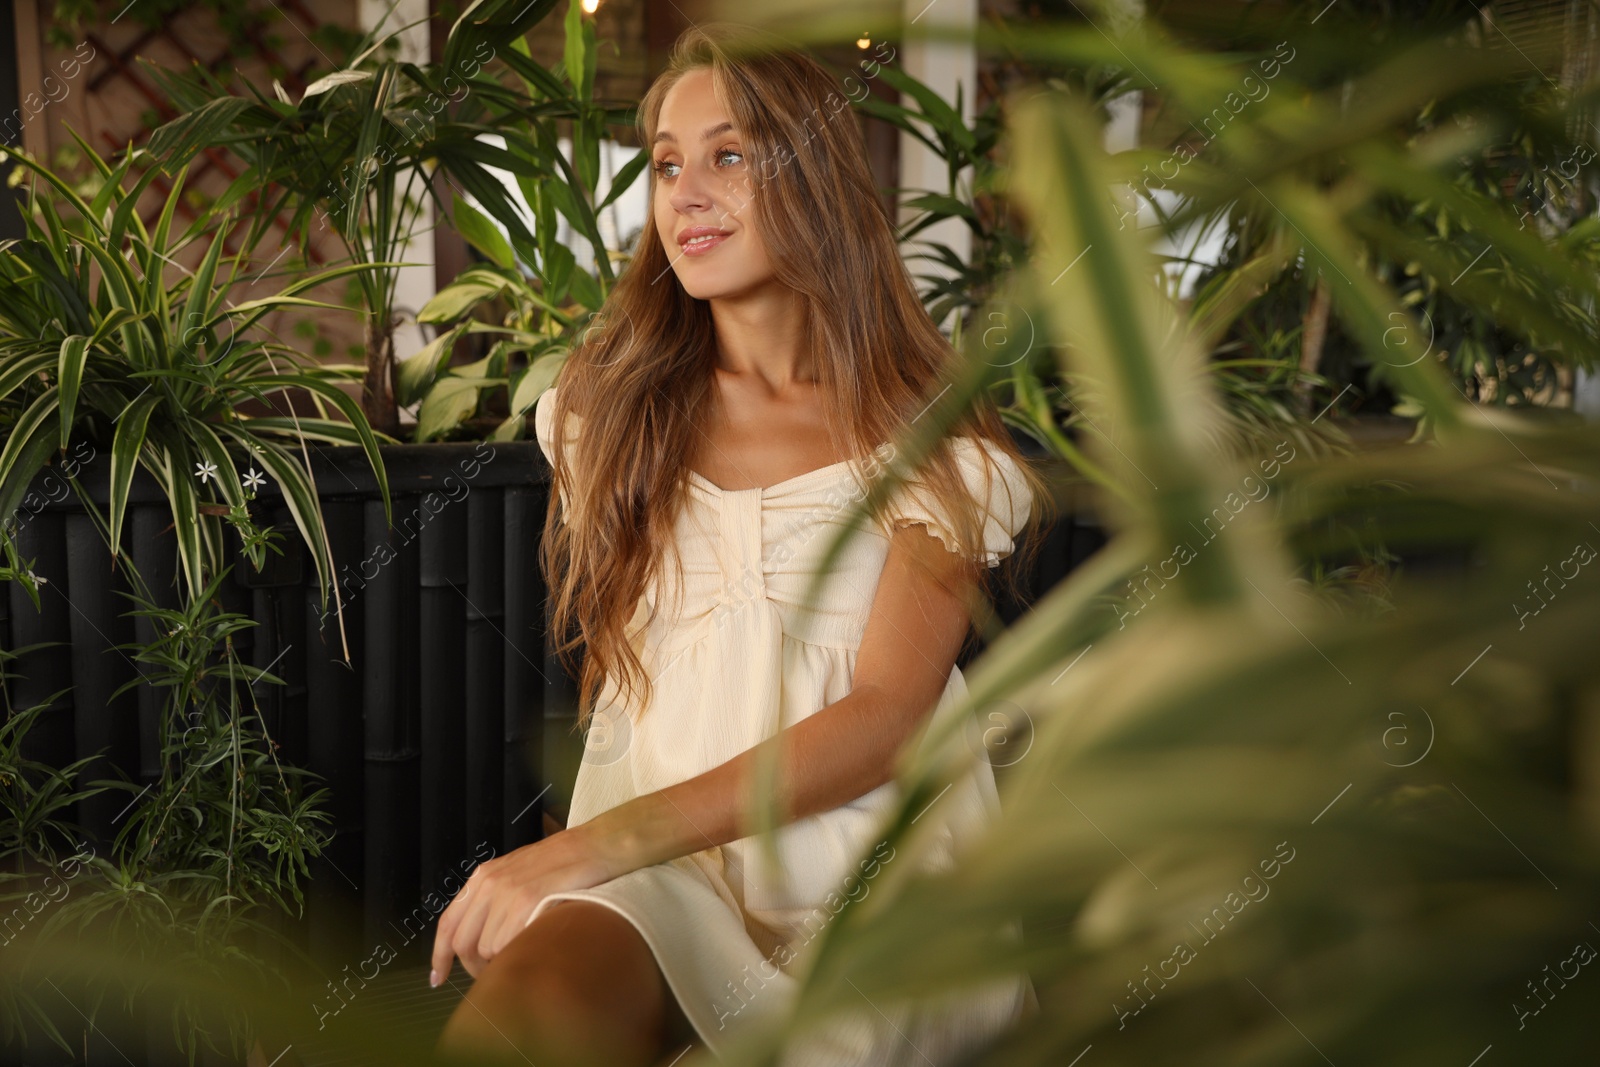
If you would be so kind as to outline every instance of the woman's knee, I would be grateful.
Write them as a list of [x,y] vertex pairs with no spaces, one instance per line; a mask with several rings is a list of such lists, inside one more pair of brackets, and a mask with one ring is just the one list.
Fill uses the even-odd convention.
[[476,1050],[494,1044],[525,1045],[567,1062],[649,1063],[660,1049],[667,1020],[665,998],[670,996],[648,945],[625,917],[601,905],[585,901],[562,901],[551,905],[484,967],[452,1021],[445,1037],[457,1043],[470,1042]]

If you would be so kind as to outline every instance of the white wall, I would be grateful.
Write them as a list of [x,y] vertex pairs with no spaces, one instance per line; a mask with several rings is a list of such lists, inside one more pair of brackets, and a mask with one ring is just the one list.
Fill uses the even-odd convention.
[[[433,232],[435,222],[432,202],[417,181],[415,195],[423,200],[423,208],[417,219],[411,240],[399,250],[395,260],[422,264],[398,269],[394,311],[402,320],[394,335],[394,358],[403,359],[422,347],[427,341],[413,316],[436,292],[434,267],[435,247]],[[418,25],[409,25],[428,18],[428,0],[400,0],[389,11],[391,0],[357,0],[358,21],[363,32],[378,25],[380,35],[408,26],[399,36],[400,59],[420,64],[427,62],[429,46],[429,27],[425,21]]]

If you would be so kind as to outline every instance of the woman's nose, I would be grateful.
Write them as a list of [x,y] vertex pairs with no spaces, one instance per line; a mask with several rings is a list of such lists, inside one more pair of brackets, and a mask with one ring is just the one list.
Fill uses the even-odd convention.
[[696,210],[704,210],[712,206],[714,178],[706,169],[695,165],[685,164],[681,168],[673,184],[669,200],[675,209],[686,214]]

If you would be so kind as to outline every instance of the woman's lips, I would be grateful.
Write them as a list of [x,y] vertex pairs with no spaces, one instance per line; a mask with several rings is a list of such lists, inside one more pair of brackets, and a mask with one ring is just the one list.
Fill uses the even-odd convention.
[[709,238],[691,241],[684,244],[682,249],[685,256],[697,256],[705,254],[726,240],[731,234],[712,235]]

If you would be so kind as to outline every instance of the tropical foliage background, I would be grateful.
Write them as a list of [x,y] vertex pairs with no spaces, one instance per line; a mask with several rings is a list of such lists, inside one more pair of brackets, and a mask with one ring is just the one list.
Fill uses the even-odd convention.
[[[906,103],[862,108],[922,136],[951,160],[949,187],[909,192],[926,216],[905,231],[911,243],[936,219],[961,218],[976,238],[970,258],[932,244],[927,302],[968,356],[912,453],[985,390],[1053,457],[1064,491],[1087,491],[1113,538],[1000,637],[968,675],[973,729],[928,739],[902,763],[903,807],[884,835],[900,855],[812,944],[792,1012],[745,1039],[731,1063],[772,1063],[793,1035],[834,1015],[970,993],[982,981],[1028,972],[1042,1007],[972,1064],[1590,1062],[1599,1044],[1583,1006],[1599,934],[1600,694],[1590,652],[1599,627],[1600,435],[1571,409],[1576,374],[1595,360],[1595,202],[1587,6],[1432,4],[1401,19],[1388,4],[1312,3],[1221,17],[1154,3],[1140,20],[1086,5],[1076,20],[980,28],[978,45],[1012,60],[1013,92],[973,121],[893,70]],[[425,437],[469,433],[487,387],[505,389],[490,432],[507,437],[604,300],[612,265],[582,278],[539,235],[555,210],[578,226],[601,194],[582,163],[561,157],[539,128],[495,154],[545,216],[507,238],[458,201],[456,221],[486,258],[427,311],[442,340],[397,373],[403,397],[456,396]],[[241,1036],[311,1039],[303,998],[320,980],[283,958],[263,984],[195,978],[193,931],[169,945],[158,921],[112,971],[234,1020]],[[427,86],[428,73],[352,62],[353,74],[298,102],[195,97],[171,145],[237,144],[263,167],[315,108],[364,128],[388,104],[383,84]],[[453,145],[470,169],[469,133],[506,130],[521,105],[598,132],[620,117],[583,92],[593,42],[572,5],[563,70],[536,72],[498,48],[518,86],[488,91]],[[1001,822],[949,875],[913,876],[925,840],[914,819],[981,752],[1003,755]],[[77,776],[0,751],[18,833],[6,843],[19,877],[62,862],[69,829],[48,823]],[[25,472],[9,441],[69,442],[75,405],[37,434],[36,405],[54,421],[83,372],[64,355],[0,392],[8,438],[0,485]],[[1146,93],[1144,147],[1109,153],[1101,127],[1115,100]],[[512,43],[532,24],[493,3],[473,7],[456,32]],[[108,973],[104,955],[44,939],[59,980]],[[857,14],[788,31],[818,42],[854,39],[863,29]],[[1028,324],[1033,343],[996,360],[986,323]],[[352,1037],[397,1064],[427,1058],[372,1026]],[[356,277],[387,270],[383,239],[349,245]],[[342,223],[382,228],[389,188]],[[76,247],[43,205],[37,243]],[[200,652],[171,645],[160,665],[176,681]],[[9,257],[4,278],[19,292],[45,274]],[[487,346],[472,364],[451,364],[450,347],[465,337]],[[892,39],[940,31],[893,22],[868,31]],[[187,617],[224,644],[230,621]],[[316,150],[359,159],[349,134]],[[218,760],[259,759],[240,740]],[[158,324],[177,296],[151,293]],[[215,814],[244,810],[219,794]]]

